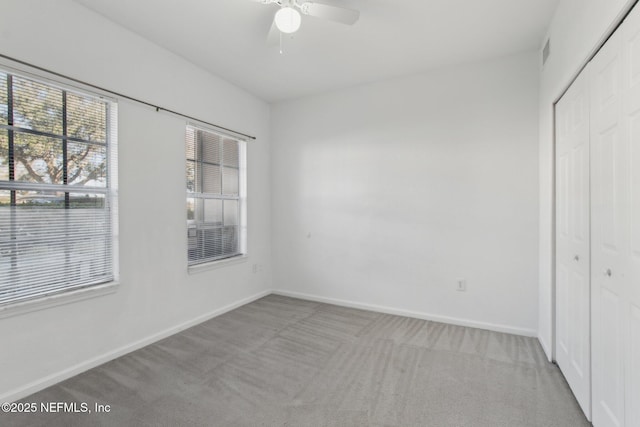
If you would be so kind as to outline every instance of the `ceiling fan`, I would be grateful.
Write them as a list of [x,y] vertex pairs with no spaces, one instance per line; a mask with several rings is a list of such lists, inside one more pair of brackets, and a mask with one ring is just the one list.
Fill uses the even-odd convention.
[[281,33],[289,34],[295,32],[300,28],[301,22],[301,14],[312,16],[349,25],[353,25],[359,18],[359,11],[310,1],[298,0],[253,0],[263,4],[277,4],[280,8],[274,16],[273,26]]

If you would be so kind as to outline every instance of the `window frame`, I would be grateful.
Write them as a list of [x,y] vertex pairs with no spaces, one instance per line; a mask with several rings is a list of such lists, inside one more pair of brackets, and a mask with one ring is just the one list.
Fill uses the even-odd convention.
[[[105,103],[105,135],[104,143],[68,135],[65,128],[61,134],[35,130],[25,130],[9,121],[2,128],[9,134],[29,133],[60,140],[65,148],[68,142],[90,145],[101,145],[105,147],[105,157],[106,165],[104,179],[105,183],[104,187],[92,186],[75,187],[73,183],[64,182],[60,184],[48,183],[33,183],[9,180],[3,181],[2,190],[12,193],[11,202],[15,205],[14,191],[46,191],[61,192],[65,194],[65,202],[63,210],[72,209],[69,200],[72,193],[104,195],[109,221],[107,235],[111,242],[110,279],[82,285],[71,285],[31,296],[0,304],[0,318],[9,317],[60,305],[114,293],[119,286],[120,273],[119,268],[119,226],[118,201],[118,100],[112,96],[92,87],[88,87],[68,79],[63,76],[38,69],[34,70],[24,64],[15,64],[11,61],[0,59],[0,70],[8,75],[29,80],[62,91],[64,99],[70,94],[99,100]],[[65,156],[64,174],[67,175],[70,160]],[[68,115],[62,120],[67,121]],[[14,182],[10,187],[8,182]]]
[[[247,142],[245,138],[234,134],[225,132],[196,122],[191,121],[186,123],[185,130],[185,177],[187,182],[186,195],[186,208],[187,265],[189,273],[209,268],[215,268],[243,261],[248,256],[247,248]],[[209,224],[204,220],[198,221],[198,209],[200,216],[204,218],[204,200],[222,200],[222,210],[221,217],[224,218],[224,200],[234,200],[238,202],[237,223],[234,227],[237,231],[236,240],[237,250],[233,253],[225,254],[215,257],[203,257],[192,261],[190,257],[191,245],[190,238],[199,239],[198,231],[230,228],[223,224],[219,226]],[[224,163],[223,156],[225,139],[237,142],[238,156],[238,165],[232,169],[238,169],[238,196],[224,192],[224,167],[230,167]],[[212,134],[220,139],[218,163],[203,160],[202,140],[198,136],[198,131]],[[205,173],[198,171],[198,165],[202,166],[204,164],[220,168],[220,193],[211,193],[195,190],[205,188]],[[193,159],[189,158],[187,152],[189,129],[193,130],[195,141],[194,154]],[[194,190],[190,192],[188,182],[189,178],[187,165],[190,161],[194,163]],[[193,200],[194,218],[189,218],[189,199]],[[196,251],[198,246],[196,240]],[[198,203],[199,199],[203,203]],[[200,180],[199,184],[195,183]]]

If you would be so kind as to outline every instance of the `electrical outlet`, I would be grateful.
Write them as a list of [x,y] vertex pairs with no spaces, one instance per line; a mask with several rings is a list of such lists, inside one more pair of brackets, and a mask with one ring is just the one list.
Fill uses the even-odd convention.
[[467,286],[466,279],[457,279],[456,285],[457,283],[456,289],[457,291],[462,292],[466,292],[467,288]]

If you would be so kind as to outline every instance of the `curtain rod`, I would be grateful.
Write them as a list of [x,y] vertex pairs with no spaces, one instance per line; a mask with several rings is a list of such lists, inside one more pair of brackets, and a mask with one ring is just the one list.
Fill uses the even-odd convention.
[[107,89],[101,87],[75,78],[66,76],[62,74],[9,56],[4,54],[0,53],[0,57],[50,74],[106,93],[117,96],[116,97],[139,103],[153,108],[157,111],[162,111],[211,126],[220,130],[244,137],[255,141],[256,137],[218,125],[169,109],[129,96]]

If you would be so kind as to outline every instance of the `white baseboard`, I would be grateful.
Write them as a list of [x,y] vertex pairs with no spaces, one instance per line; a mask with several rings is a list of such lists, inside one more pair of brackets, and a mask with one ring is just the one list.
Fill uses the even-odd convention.
[[270,294],[271,290],[267,290],[258,293],[215,310],[157,333],[146,337],[137,341],[104,354],[77,364],[71,367],[45,377],[8,392],[0,396],[0,402],[13,402],[28,396],[43,389],[60,382],[119,357],[177,333],[249,303],[261,298]]
[[319,296],[310,294],[287,291],[288,290],[274,290],[273,294],[290,297],[342,306],[390,314],[450,324],[494,331],[530,337],[538,337],[537,330],[514,327],[505,325],[482,322],[467,319],[438,315],[377,305]]

